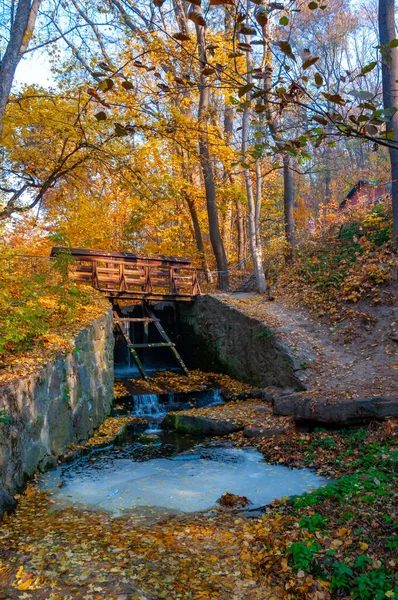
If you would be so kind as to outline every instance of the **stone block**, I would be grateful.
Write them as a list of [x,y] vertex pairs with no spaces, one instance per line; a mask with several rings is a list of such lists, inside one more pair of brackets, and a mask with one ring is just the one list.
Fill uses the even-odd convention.
[[195,415],[179,414],[176,415],[168,413],[162,423],[162,428],[167,429],[175,429],[175,430],[194,435],[210,436],[227,435],[234,432],[242,430],[244,427],[243,423],[237,420],[232,420],[214,419]]
[[276,437],[281,435],[286,432],[286,427],[271,427],[251,426],[247,426],[243,431],[243,436],[247,438],[263,438]]

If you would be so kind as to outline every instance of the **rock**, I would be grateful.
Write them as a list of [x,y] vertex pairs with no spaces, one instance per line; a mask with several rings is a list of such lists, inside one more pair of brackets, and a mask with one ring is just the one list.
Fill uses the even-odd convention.
[[284,388],[283,390],[279,391],[279,396],[289,396],[293,394],[295,389],[287,387],[289,388]]
[[273,405],[273,413],[276,415],[287,416],[294,415],[299,405],[307,400],[302,395],[296,394],[292,394],[290,395],[285,395],[274,398],[272,403]]
[[249,393],[249,397],[253,399],[262,399],[263,391],[262,389],[251,389]]
[[271,427],[251,426],[247,426],[243,431],[244,437],[249,438],[261,438],[276,437],[282,435],[286,431],[286,427]]
[[271,387],[270,388],[266,388],[262,390],[262,397],[261,395],[262,400],[269,402],[272,402],[275,396],[279,395],[280,391],[275,388]]
[[267,414],[271,414],[272,412],[271,408],[270,407],[266,405],[261,405],[263,406],[253,407],[254,412],[256,413]]
[[[73,350],[62,353],[44,365],[40,363],[33,372],[0,385],[0,410],[5,409],[12,419],[8,426],[0,423],[0,474],[1,484],[8,493],[8,500],[23,490],[27,480],[39,470],[43,472],[56,466],[54,457],[69,454],[69,449],[83,444],[111,410],[113,395],[113,377],[114,373],[113,350],[114,342],[112,313],[110,307],[107,313],[75,336]],[[68,459],[73,460],[78,455],[72,454]]]
[[8,513],[12,511],[16,506],[16,502],[14,498],[7,492],[4,489],[0,483],[0,519],[4,513]]
[[160,426],[165,429],[175,429],[175,430],[194,435],[220,435],[220,436],[229,434],[243,429],[245,425],[237,420],[233,420],[213,419],[201,416],[182,414],[172,414],[168,413]]
[[57,468],[57,460],[55,456],[53,455],[48,455],[43,458],[39,463],[38,468],[41,473],[44,473],[48,471],[53,470]]
[[83,448],[79,447],[64,455],[63,458],[62,462],[66,463],[67,464],[71,463],[79,458],[81,458],[84,454]]
[[391,399],[380,397],[374,397],[367,399],[341,402],[334,404],[328,404],[325,402],[312,402],[308,400],[298,405],[294,415],[295,421],[312,421],[314,422],[341,426],[355,424],[375,420],[383,420],[389,417],[398,417],[398,399]]
[[275,399],[273,404],[274,414],[279,415],[291,415],[297,421],[315,422],[316,423],[342,426],[372,421],[373,420],[383,420],[389,417],[398,417],[398,399],[392,399],[381,397],[371,397],[366,399],[356,400],[349,400],[333,404],[304,397],[298,394]]
[[128,427],[127,424],[123,424],[119,429],[117,433],[115,438],[117,441],[121,441],[125,439],[127,435],[128,431]]

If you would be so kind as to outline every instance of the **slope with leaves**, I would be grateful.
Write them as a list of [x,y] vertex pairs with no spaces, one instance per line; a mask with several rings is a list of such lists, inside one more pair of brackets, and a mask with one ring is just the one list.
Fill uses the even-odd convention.
[[391,244],[392,225],[390,204],[387,198],[384,203],[369,207],[361,207],[355,210],[349,210],[344,214],[334,215],[326,226],[322,227],[315,235],[311,236],[296,249],[294,266],[284,271],[282,282],[283,290],[301,300],[318,315],[329,314],[334,321],[351,315],[351,306],[361,300],[371,304],[377,304],[389,299],[383,294],[385,285],[394,280],[397,263]]
[[94,320],[104,315],[109,309],[108,302],[90,287],[78,287],[64,278],[66,265],[58,265],[48,259],[26,259],[3,252],[0,258],[2,266],[0,293],[0,382],[4,383],[11,379],[30,373],[54,358],[59,353],[73,349],[73,339],[80,329],[86,327]]

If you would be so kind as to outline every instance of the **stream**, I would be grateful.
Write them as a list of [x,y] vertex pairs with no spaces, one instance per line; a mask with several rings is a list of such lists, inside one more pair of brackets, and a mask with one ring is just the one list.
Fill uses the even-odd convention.
[[[269,503],[274,499],[299,494],[326,484],[327,480],[318,476],[308,469],[290,469],[284,466],[267,464],[258,450],[235,448],[228,442],[215,438],[203,438],[160,429],[160,424],[166,413],[165,404],[160,403],[157,394],[134,396],[126,409],[136,416],[145,417],[148,421],[148,428],[144,433],[130,432],[123,441],[111,447],[97,451],[48,473],[41,478],[40,485],[51,493],[55,509],[72,506],[80,509],[107,511],[115,517],[125,515],[138,522],[156,522],[167,516],[198,511],[213,511],[221,495],[227,492],[247,497],[251,501],[250,512]],[[193,400],[203,406],[222,402],[219,391],[215,390]]]

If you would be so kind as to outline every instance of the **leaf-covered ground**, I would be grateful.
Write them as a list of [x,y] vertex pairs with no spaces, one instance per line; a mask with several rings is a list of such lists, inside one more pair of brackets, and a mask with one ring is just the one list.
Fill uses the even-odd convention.
[[[221,599],[235,600],[308,599],[349,598],[355,600],[375,600],[396,597],[398,523],[396,490],[397,430],[390,420],[381,426],[337,432],[296,432],[290,423],[282,437],[248,440],[239,432],[229,437],[238,445],[256,445],[268,461],[297,467],[308,466],[333,478],[328,486],[300,497],[275,502],[262,517],[248,518],[239,510],[218,509],[211,517],[199,513],[178,517],[170,517],[157,524],[138,526],[127,517],[112,518],[106,514],[73,509],[55,510],[49,497],[33,485],[22,495],[16,513],[5,518],[0,527],[0,599],[72,600],[79,598],[90,600]],[[264,427],[276,422],[268,412],[258,413],[259,400],[249,400],[193,411],[198,414],[243,420],[245,424],[259,424],[259,413]]]

